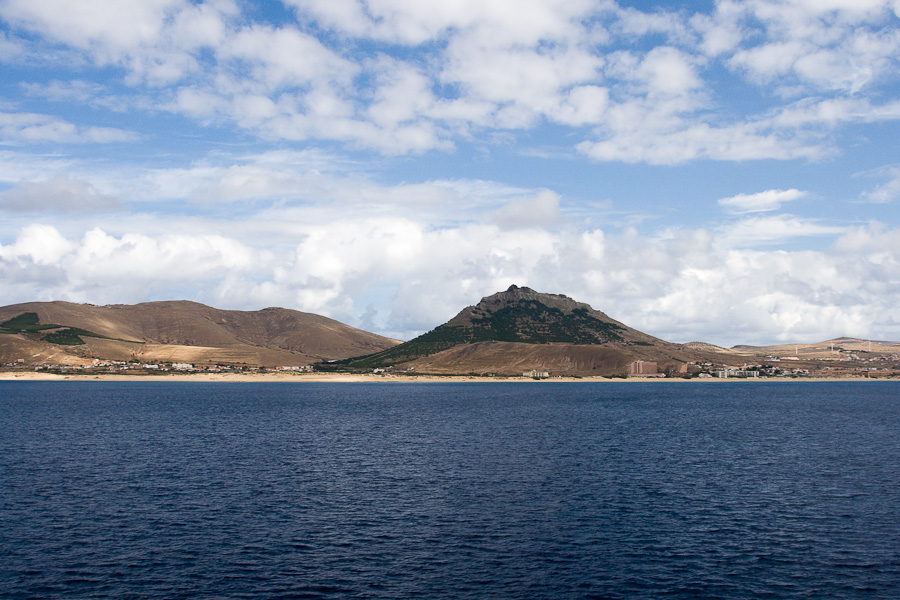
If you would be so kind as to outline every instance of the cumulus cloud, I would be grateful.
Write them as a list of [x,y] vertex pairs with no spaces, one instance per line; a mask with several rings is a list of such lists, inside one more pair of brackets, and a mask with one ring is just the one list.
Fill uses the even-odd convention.
[[[895,64],[900,42],[900,35],[891,24],[891,3],[886,0],[869,0],[858,2],[808,2],[804,0],[758,0],[744,3],[727,2],[718,5],[715,17],[716,25],[704,29],[708,39],[715,37],[718,27],[733,33],[741,31],[740,44],[728,62],[732,67],[746,72],[750,77],[760,82],[780,81],[787,85],[798,85],[856,93],[888,71]],[[759,30],[753,23],[761,25],[763,37],[758,37]]]
[[8,246],[0,246],[0,257],[5,261],[15,262],[19,264],[33,263],[39,265],[48,265],[58,263],[60,259],[71,251],[73,244],[63,237],[53,226],[41,224],[33,224],[24,228],[19,234],[15,242]]
[[89,0],[44,0],[40,2],[32,2],[25,0],[9,0],[3,4],[2,11],[4,19],[39,29],[66,43],[85,48],[92,46],[109,50],[116,49],[120,51],[153,41],[160,35],[167,13],[177,6],[183,4],[183,0],[152,0],[105,2],[96,2]]
[[[598,5],[588,0],[463,0],[451,3],[433,4],[403,0],[387,2],[364,0],[287,0],[296,7],[301,17],[311,13],[321,25],[352,35],[411,45],[416,45],[445,36],[450,32],[476,30],[480,35],[489,36],[502,44],[534,44],[542,39],[563,37],[572,32],[574,23],[592,13]],[[601,7],[612,3],[601,3]]]
[[213,234],[190,235],[170,234],[151,236],[139,233],[127,233],[117,237],[96,228],[86,231],[80,239],[67,239],[53,225],[33,224],[22,229],[10,245],[0,245],[0,271],[10,284],[3,301],[12,302],[11,294],[30,293],[30,298],[58,299],[99,302],[142,301],[148,291],[166,297],[186,284],[193,288],[200,282],[215,282],[237,273],[246,272],[257,263],[260,255],[237,241]]
[[671,46],[660,46],[652,49],[643,56],[639,58],[628,52],[618,53],[610,71],[619,77],[637,83],[640,91],[650,96],[668,97],[673,96],[682,96],[702,87],[702,82],[697,72],[697,59]]
[[[223,235],[211,224],[191,235],[130,233],[114,234],[93,228],[67,239],[55,227],[37,224],[24,228],[10,245],[0,246],[0,270],[8,284],[0,294],[0,302],[22,301],[21,293],[93,302],[143,301],[149,288],[156,297],[186,297],[224,307],[246,308],[279,305],[328,315],[358,326],[363,319],[382,333],[405,339],[442,323],[465,306],[514,283],[578,298],[633,326],[673,341],[698,339],[723,344],[825,339],[839,334],[896,338],[900,330],[879,330],[873,315],[900,320],[894,300],[900,289],[900,232],[877,224],[849,229],[823,227],[788,219],[772,219],[743,226],[757,233],[782,226],[786,235],[817,235],[836,240],[832,246],[820,251],[757,250],[739,242],[740,230],[680,229],[661,239],[634,231],[574,230],[567,224],[556,230],[539,227],[507,228],[488,222],[468,222],[436,229],[417,219],[372,215],[315,224],[294,223],[291,233],[269,233],[295,239],[294,245],[261,241],[236,228]],[[544,191],[536,197],[551,205],[557,200]]]
[[249,66],[253,82],[261,86],[261,91],[268,91],[305,86],[318,81],[335,81],[347,83],[358,69],[352,62],[342,58],[327,48],[317,39],[294,28],[277,28],[255,25],[235,32],[228,40],[228,44],[219,48],[220,58],[237,60]]
[[[756,342],[796,339],[817,340],[840,334],[857,335],[871,334],[873,325],[865,309],[874,305],[896,313],[886,292],[898,289],[897,254],[888,250],[895,263],[884,261],[878,275],[886,290],[863,284],[862,274],[847,268],[867,261],[864,256],[829,250],[822,252],[762,252],[725,245],[705,231],[686,231],[669,240],[654,240],[633,233],[609,234],[593,229],[579,235],[501,230],[477,224],[433,231],[411,222],[383,224],[368,222],[342,224],[341,231],[327,230],[320,239],[309,239],[298,247],[297,258],[276,284],[296,286],[296,299],[315,304],[319,311],[331,307],[341,315],[349,314],[348,298],[379,282],[390,281],[397,291],[390,306],[380,306],[381,329],[403,337],[432,327],[451,317],[464,306],[513,283],[547,291],[567,293],[637,327],[679,342],[699,338],[721,343]],[[853,234],[871,246],[872,232],[865,230]],[[382,226],[378,234],[361,232]]]
[[[887,1],[846,4],[764,0],[718,3],[711,15],[623,8],[610,1],[498,0],[447,3],[290,0],[296,19],[277,26],[250,21],[231,0],[194,3],[181,0],[100,3],[79,1],[77,10],[64,10],[59,0],[11,0],[0,7],[0,14],[7,22],[68,47],[100,65],[116,65],[139,98],[131,104],[170,110],[208,125],[233,124],[266,140],[331,140],[392,155],[454,150],[457,141],[482,130],[530,130],[547,122],[573,128],[594,127],[594,133],[579,131],[581,152],[597,160],[669,164],[707,158],[729,160],[820,158],[834,151],[818,139],[823,129],[837,127],[847,119],[806,111],[803,126],[762,115],[739,118],[718,113],[705,71],[723,64],[756,85],[776,84],[796,95],[809,87],[820,93],[855,94],[874,85],[895,68],[900,42]],[[123,132],[45,122],[14,128],[7,138],[122,140]],[[98,93],[83,82],[68,86],[30,84],[34,92],[62,97]],[[876,106],[866,114],[873,120],[897,118],[895,110],[880,111]],[[94,96],[88,103],[124,106],[125,99]],[[366,50],[374,42],[389,45],[377,54]],[[641,42],[662,35],[662,44]],[[395,52],[397,45],[415,50]]]

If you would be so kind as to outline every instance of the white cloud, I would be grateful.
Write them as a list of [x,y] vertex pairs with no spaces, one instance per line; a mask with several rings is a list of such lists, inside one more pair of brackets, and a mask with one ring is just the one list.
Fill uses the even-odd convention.
[[46,83],[23,83],[23,87],[29,96],[43,98],[56,102],[66,102],[87,104],[93,106],[105,106],[111,108],[115,107],[118,103],[108,98],[103,98],[105,91],[101,84],[80,80],[63,81],[55,80]]
[[871,202],[880,204],[892,202],[900,197],[900,166],[891,166],[878,169],[864,174],[879,177],[887,177],[888,181],[863,194],[863,199]]
[[14,242],[6,246],[0,245],[0,272],[10,284],[2,299],[12,303],[11,294],[31,294],[27,298],[57,299],[97,302],[134,302],[146,300],[146,293],[157,294],[153,299],[160,299],[185,286],[195,290],[198,282],[217,282],[236,273],[244,273],[265,262],[260,258],[265,254],[256,252],[237,241],[213,234],[188,235],[172,234],[150,236],[139,233],[128,233],[116,238],[97,228],[85,232],[80,240],[68,240],[54,226],[35,224],[23,228]]
[[[827,97],[801,105],[772,108],[761,116],[729,114],[720,106],[708,70],[723,61],[759,85],[778,85],[794,94],[808,86],[822,93],[859,93],[896,69],[900,33],[889,25],[887,3],[846,4],[759,0],[719,2],[711,15],[659,11],[644,12],[606,2],[547,0],[468,0],[440,5],[402,0],[292,0],[297,20],[276,26],[252,22],[229,0],[193,4],[182,0],[84,4],[73,26],[58,0],[9,0],[0,13],[13,24],[85,53],[99,65],[116,64],[133,90],[132,106],[159,107],[188,116],[204,125],[233,125],[265,140],[331,140],[392,155],[454,150],[456,141],[489,130],[532,130],[548,122],[571,128],[596,127],[594,135],[575,132],[583,141],[578,149],[595,160],[675,164],[693,160],[817,159],[835,153],[826,132],[847,122],[898,118],[895,106],[861,98]],[[4,126],[7,139],[112,141],[129,138],[127,131],[79,127],[53,117],[26,115],[37,122]],[[121,110],[130,100],[105,96],[85,81],[44,86],[28,84],[32,93]],[[414,46],[416,53],[354,51],[354,44],[365,48],[370,40]],[[317,35],[313,22],[339,36]],[[665,42],[654,46],[652,37],[661,33]]]
[[[185,0],[72,0],[38,0],[34,1],[10,0],[0,5],[0,16],[8,22],[65,45],[100,65],[117,65],[127,71],[126,81],[131,85],[149,84],[153,87],[175,83],[186,75],[200,72],[203,59],[196,52],[205,47],[217,47],[223,44],[227,21],[239,14],[233,0],[209,0],[201,4],[194,4]],[[79,56],[68,56],[70,62],[79,63]]]
[[[892,229],[878,222],[873,222],[865,226],[850,227],[835,243],[835,250],[845,254],[856,262],[869,264],[863,269],[863,274],[868,282],[877,270],[884,268],[892,269],[900,266],[900,238],[896,229]],[[880,277],[879,282],[891,285],[897,285],[896,276]]]
[[755,47],[736,52],[731,61],[731,65],[745,69],[754,77],[759,80],[763,80],[789,73],[800,56],[809,51],[810,47],[803,42],[797,41],[772,43],[759,47]]
[[4,261],[29,262],[39,265],[52,265],[58,263],[74,246],[67,240],[52,226],[41,224],[34,224],[26,227],[21,231],[13,244],[6,246],[0,246],[0,256]]
[[573,87],[565,96],[557,108],[551,112],[550,116],[554,121],[568,125],[577,126],[602,122],[609,104],[609,89],[591,85]]
[[244,271],[253,265],[253,252],[238,242],[216,235],[186,235],[176,234],[151,237],[140,234],[126,234],[119,237],[112,236],[99,229],[92,229],[85,234],[71,259],[72,279],[98,284],[118,281],[124,277],[134,284],[141,280],[176,280],[216,277],[220,277],[229,270]]
[[30,113],[0,113],[0,144],[43,143],[51,142],[62,143],[109,143],[129,141],[134,141],[139,137],[136,133],[115,128],[101,127],[82,127],[53,116]]
[[56,154],[39,154],[23,153],[18,148],[12,149],[0,150],[0,182],[13,187],[27,181],[39,181],[45,179],[48,173],[54,173],[65,172],[74,168],[77,161],[69,157]]
[[46,181],[24,181],[11,189],[0,193],[0,208],[8,211],[19,212],[81,213],[98,210],[114,210],[119,208],[119,204],[114,198],[101,194],[88,182],[61,173]]
[[900,120],[900,102],[893,101],[878,105],[874,105],[867,99],[842,98],[826,99],[809,98],[781,108],[767,121],[774,127],[784,130],[794,128],[802,128],[816,125],[831,127],[844,123],[854,122],[865,123]]
[[[557,231],[525,223],[526,228],[503,228],[482,221],[436,228],[414,218],[364,215],[321,223],[294,222],[290,232],[270,228],[268,239],[256,238],[237,225],[223,235],[220,222],[193,227],[194,235],[132,232],[115,235],[90,228],[79,238],[66,239],[53,227],[35,224],[24,229],[13,243],[0,247],[0,271],[8,285],[0,294],[0,302],[22,301],[21,293],[94,302],[129,302],[145,300],[148,289],[157,297],[185,297],[224,307],[251,308],[278,305],[324,314],[358,325],[364,317],[382,333],[406,338],[446,321],[465,306],[514,283],[577,298],[633,326],[674,341],[704,340],[722,344],[820,340],[839,335],[876,335],[889,339],[900,335],[897,329],[878,330],[885,318],[900,320],[895,300],[900,287],[900,232],[876,224],[849,229],[829,228],[788,218],[758,219],[721,232],[677,230],[665,238],[648,237],[631,230],[617,233],[594,229],[578,231],[563,223]],[[820,251],[755,250],[741,247],[735,238],[753,241],[781,226],[776,235],[817,235],[837,238],[833,247]],[[542,191],[534,202],[552,205],[557,199]]]
[[262,90],[267,92],[284,88],[303,87],[315,82],[334,82],[348,83],[358,70],[352,62],[342,58],[327,48],[317,39],[294,28],[275,28],[256,25],[241,30],[232,35],[218,49],[220,56],[225,59],[246,63],[251,67],[253,80],[262,85]]
[[239,203],[245,206],[257,205],[262,212],[254,213],[259,218],[275,221],[284,220],[286,215],[308,223],[331,219],[350,211],[355,215],[401,215],[414,212],[419,219],[437,224],[474,218],[480,214],[533,195],[533,191],[488,181],[457,179],[388,185],[372,180],[359,165],[333,154],[311,151],[276,151],[249,156],[212,155],[186,168],[141,170],[133,176],[105,184],[104,189],[116,190],[116,195],[144,201],[159,197],[197,205],[207,210],[216,205]]
[[608,112],[618,117],[618,122],[607,130],[599,129],[601,140],[580,142],[575,149],[598,161],[646,162],[652,164],[675,165],[698,159],[739,161],[765,159],[819,159],[834,153],[834,149],[802,136],[785,136],[773,131],[764,123],[731,125],[718,127],[703,123],[694,123],[674,116],[669,123],[659,122],[660,114],[654,119],[651,106],[632,103],[614,108]]
[[9,61],[21,57],[26,53],[22,43],[19,40],[11,39],[7,32],[3,31],[0,31],[0,61]]
[[750,217],[730,224],[723,229],[723,241],[731,247],[750,247],[760,244],[772,244],[805,237],[834,237],[846,231],[843,227],[822,224],[816,221],[797,217],[790,215],[776,215],[763,217]]
[[541,190],[536,195],[511,201],[493,213],[493,220],[501,229],[512,229],[543,228],[552,227],[560,223],[562,219],[559,209],[560,196],[550,190]]
[[588,0],[462,0],[442,3],[426,3],[406,0],[287,0],[296,7],[301,18],[310,13],[321,25],[358,37],[366,37],[403,44],[417,45],[446,35],[452,31],[477,29],[480,34],[492,37],[500,44],[533,44],[543,39],[558,39],[571,32],[574,22],[611,3],[605,2],[599,5]]
[[681,96],[702,87],[702,83],[696,69],[697,60],[675,48],[662,46],[651,49],[634,70],[634,77],[643,83],[646,91],[649,95],[672,96]]
[[784,203],[796,200],[805,196],[806,192],[792,188],[787,190],[769,190],[753,194],[740,194],[731,197],[719,199],[718,203],[729,212],[737,214],[760,212],[766,212],[780,209]]
[[153,42],[160,36],[167,14],[184,4],[183,0],[109,0],[105,1],[85,0],[7,0],[0,8],[0,14],[6,20],[30,27],[67,44],[86,49],[91,48],[99,52],[122,52],[140,45]]
[[[729,62],[732,67],[744,71],[759,83],[794,80],[797,84],[817,89],[856,93],[896,67],[896,57],[900,48],[900,33],[891,22],[890,3],[885,0],[818,2],[803,0],[755,0],[743,3],[729,2],[719,3],[714,19],[697,22],[709,40],[715,40],[719,31],[735,33],[737,26],[742,28],[742,48],[737,48]],[[728,45],[710,41],[718,51]],[[755,31],[757,23],[761,24],[761,36]]]
[[639,37],[648,35],[659,34],[667,35],[672,42],[685,41],[690,35],[682,16],[675,12],[667,12],[663,9],[659,9],[654,12],[646,12],[633,8],[624,8],[617,11],[618,21],[615,26],[616,31],[627,36]]
[[700,38],[699,49],[705,54],[712,57],[731,52],[742,42],[744,35],[740,22],[744,10],[742,5],[732,0],[720,0],[716,3],[714,12],[710,15],[698,13],[689,18],[689,24]]

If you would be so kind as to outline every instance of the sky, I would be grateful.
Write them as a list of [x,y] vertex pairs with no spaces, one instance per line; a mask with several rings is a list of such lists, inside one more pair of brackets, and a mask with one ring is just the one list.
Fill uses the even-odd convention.
[[228,309],[256,310],[274,305],[323,315],[402,341],[434,328],[484,297],[515,285],[571,296],[633,327],[673,342],[705,341],[723,346],[823,341],[838,336],[900,341],[900,0],[621,0],[0,0],[0,305],[50,300],[108,304],[184,299]]

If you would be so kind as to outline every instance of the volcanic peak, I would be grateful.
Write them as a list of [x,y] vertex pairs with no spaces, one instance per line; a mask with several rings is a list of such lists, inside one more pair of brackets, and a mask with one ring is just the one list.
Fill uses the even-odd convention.
[[562,294],[551,294],[538,292],[530,288],[512,285],[506,290],[483,298],[477,305],[468,307],[448,323],[448,325],[460,318],[464,318],[470,314],[492,313],[504,307],[511,305],[526,303],[537,303],[552,309],[556,309],[567,315],[578,309],[594,311],[589,305],[578,302]]
[[457,346],[491,342],[545,345],[550,344],[598,345],[609,344],[647,343],[653,338],[632,330],[586,304],[577,302],[563,295],[539,293],[529,288],[514,286],[504,291],[483,298],[477,305],[467,307],[449,321],[410,341],[372,356],[360,358],[350,364],[356,367],[374,367],[408,362],[436,354]]

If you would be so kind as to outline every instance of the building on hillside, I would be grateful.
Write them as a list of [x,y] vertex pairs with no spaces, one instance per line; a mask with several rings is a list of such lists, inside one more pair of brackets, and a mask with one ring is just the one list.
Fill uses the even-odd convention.
[[550,375],[548,371],[534,370],[523,372],[523,377],[528,377],[536,379],[542,379],[549,378]]
[[658,366],[656,362],[640,361],[636,361],[631,363],[629,371],[629,376],[658,376]]
[[716,371],[716,376],[719,378],[757,378],[761,375],[758,370],[749,370],[728,367]]

